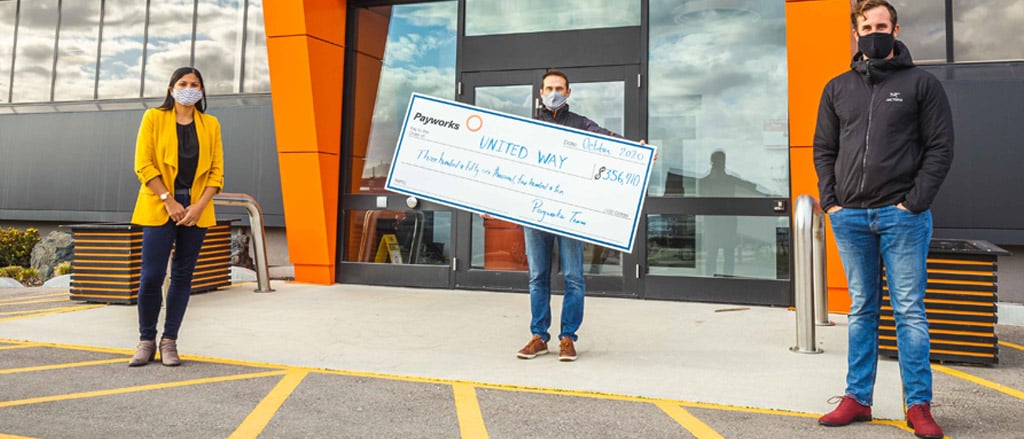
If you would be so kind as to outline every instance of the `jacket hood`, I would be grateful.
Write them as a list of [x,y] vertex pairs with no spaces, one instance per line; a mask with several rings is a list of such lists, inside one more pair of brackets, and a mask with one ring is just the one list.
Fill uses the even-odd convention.
[[855,71],[869,84],[876,84],[881,82],[893,72],[913,67],[914,65],[909,49],[900,40],[896,40],[894,46],[894,56],[890,59],[864,59],[863,53],[859,51],[855,54],[851,62],[851,69]]

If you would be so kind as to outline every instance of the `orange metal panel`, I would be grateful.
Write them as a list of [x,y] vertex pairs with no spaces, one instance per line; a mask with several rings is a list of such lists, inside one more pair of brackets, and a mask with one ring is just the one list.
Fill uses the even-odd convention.
[[345,39],[346,9],[346,2],[342,0],[266,0],[263,5],[265,20],[265,30],[267,38],[294,35],[308,35],[343,46]]
[[361,8],[358,10],[359,16],[359,22],[357,39],[358,43],[357,51],[378,60],[382,60],[383,58],[390,21],[390,6],[383,7]]
[[297,36],[267,39],[270,68],[277,146],[278,152],[325,152],[335,154],[340,153],[340,143],[344,49],[313,38]]
[[[338,157],[334,155],[314,153],[279,153],[278,157],[281,170],[283,199],[291,263],[296,264],[333,265],[335,248],[337,208]],[[309,280],[297,278],[300,282]]]
[[848,69],[852,54],[850,50],[851,28],[849,21],[850,8],[848,0],[820,0],[814,1],[786,2],[787,22],[787,49],[789,84],[790,132],[791,145],[812,146],[818,105],[824,85],[832,78]]
[[335,283],[335,264],[328,265],[302,264],[294,263],[295,280],[298,282],[312,283],[317,284],[326,285]]

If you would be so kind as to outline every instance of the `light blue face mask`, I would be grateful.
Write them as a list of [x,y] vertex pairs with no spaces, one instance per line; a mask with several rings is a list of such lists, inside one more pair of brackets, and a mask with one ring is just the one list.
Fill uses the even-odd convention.
[[201,90],[193,88],[185,88],[183,89],[175,89],[172,91],[172,95],[175,101],[184,106],[190,106],[195,104],[201,100],[203,96],[203,92]]
[[552,91],[546,95],[542,96],[542,103],[549,109],[553,111],[561,108],[566,103],[567,97],[563,95],[556,91]]

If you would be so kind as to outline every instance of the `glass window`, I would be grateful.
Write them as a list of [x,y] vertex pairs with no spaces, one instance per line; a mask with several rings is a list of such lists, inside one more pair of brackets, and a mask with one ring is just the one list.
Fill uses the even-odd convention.
[[907,0],[894,0],[890,1],[897,10],[900,29],[899,37],[908,47],[915,63],[946,63],[946,48],[945,9],[943,2],[934,2]]
[[[140,96],[140,88],[145,24],[146,3],[133,0],[106,0],[104,9],[102,42],[100,48],[100,72],[97,92],[100,99],[128,98]],[[162,82],[166,85],[170,72]]]
[[244,83],[242,91],[249,93],[258,92],[270,92],[269,68],[268,64],[262,0],[249,0],[247,34],[246,38]]
[[[151,3],[150,10],[149,35],[147,47],[145,84],[144,97],[159,97],[165,95],[170,76],[177,68],[190,65],[192,45],[192,29],[194,0],[164,0]],[[204,83],[210,75],[204,72]]]
[[199,0],[198,4],[194,64],[203,74],[206,89],[209,94],[228,94],[236,92],[241,81],[242,53],[242,29],[245,18],[243,8],[239,0]]
[[54,46],[58,17],[58,4],[57,0],[41,1],[22,2],[15,59],[12,102],[49,101],[51,92]]
[[96,59],[98,46],[100,2],[62,2],[60,29],[58,44],[57,73],[54,88],[54,101],[90,100],[94,98],[95,86]]
[[[373,27],[365,31],[361,30],[358,50],[364,54],[358,61],[357,90],[375,96],[373,108],[357,109],[359,113],[372,114],[367,144],[360,144],[358,134],[353,148],[353,175],[361,176],[362,182],[353,183],[352,192],[383,192],[383,181],[389,170],[400,128],[412,92],[418,92],[445,99],[455,99],[455,74],[457,1],[441,2],[371,8],[368,14],[378,20],[366,25]],[[382,63],[378,64],[372,59],[372,48],[380,43],[371,36],[377,31],[380,39],[385,35],[378,26],[381,21],[388,23]],[[355,130],[363,129],[357,120]],[[357,105],[363,101],[357,96]]]
[[[788,101],[784,2],[769,0],[718,3],[712,2],[679,2],[675,0],[650,0],[649,118],[647,142],[659,146],[659,157],[653,168],[649,190],[649,196],[722,197],[784,197],[789,195],[788,118],[787,109]],[[699,179],[707,179],[701,188],[715,187],[712,191],[698,189]]]
[[1021,0],[952,0],[954,27],[954,47],[953,52],[955,61],[973,61],[1024,60],[1024,45],[1020,44],[1021,39],[1020,30],[1024,25]]
[[527,118],[532,118],[533,102],[532,94],[533,85],[511,85],[509,86],[488,86],[476,87],[475,92],[476,106],[490,109]]
[[678,215],[648,215],[647,257],[650,274],[669,276],[733,277],[767,279],[789,279],[789,225],[787,217]]
[[449,265],[452,250],[451,231],[452,212],[444,212],[413,210],[348,210],[346,214],[349,233],[349,241],[346,247],[344,260],[348,262],[361,262],[399,264]]
[[11,79],[11,62],[13,53],[14,37],[14,30],[17,5],[15,1],[0,1],[0,103],[7,103],[9,99],[10,88],[9,83]]
[[466,5],[466,36],[588,29],[609,27],[640,26],[640,2],[636,0],[567,0],[554,3],[549,0],[522,0],[518,1],[496,0],[467,0]]

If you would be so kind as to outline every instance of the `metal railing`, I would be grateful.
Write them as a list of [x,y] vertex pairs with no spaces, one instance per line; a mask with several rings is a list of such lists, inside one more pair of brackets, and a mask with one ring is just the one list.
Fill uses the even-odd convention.
[[250,195],[237,193],[221,193],[213,197],[213,205],[243,207],[247,210],[254,241],[257,279],[258,287],[255,292],[270,292],[274,291],[270,286],[269,268],[265,232],[263,222],[262,210],[258,202]]
[[796,345],[790,348],[792,352],[814,354],[824,352],[816,346],[815,325],[833,325],[828,319],[827,304],[824,215],[816,199],[808,195],[800,195],[797,200],[793,217],[794,225],[794,276],[796,319]]

